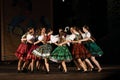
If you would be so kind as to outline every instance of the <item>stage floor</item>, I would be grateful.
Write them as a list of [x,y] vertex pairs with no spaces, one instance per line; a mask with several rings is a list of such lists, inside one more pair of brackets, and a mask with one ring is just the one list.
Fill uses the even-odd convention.
[[102,65],[103,69],[102,71],[98,73],[99,72],[95,71],[85,73],[76,71],[76,69],[73,65],[73,67],[68,66],[67,69],[68,67],[68,73],[66,74],[58,70],[57,66],[51,65],[50,68],[51,70],[49,74],[46,74],[45,71],[34,71],[34,73],[29,73],[31,72],[25,73],[17,73],[17,64],[13,64],[8,63],[4,64],[0,64],[0,80],[9,80],[7,79],[12,80],[120,80],[120,65]]

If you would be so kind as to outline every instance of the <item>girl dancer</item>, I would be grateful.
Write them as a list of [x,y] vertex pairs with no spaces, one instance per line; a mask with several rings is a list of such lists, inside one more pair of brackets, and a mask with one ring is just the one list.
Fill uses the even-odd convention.
[[[78,68],[79,65],[83,68],[84,71],[82,72],[86,72],[87,70],[86,66],[85,65],[82,60],[84,60],[86,63],[87,61],[87,63],[91,68],[92,70],[93,66],[89,60],[88,58],[92,56],[91,55],[84,46],[84,45],[79,42],[79,41],[81,38],[81,37],[77,30],[76,31],[76,27],[72,28],[71,29],[72,36],[73,34],[75,36],[73,42],[72,40],[73,46],[73,48],[72,53],[74,58],[74,62]],[[80,69],[78,69],[78,70],[79,70]]]
[[55,43],[58,47],[54,49],[55,50],[51,53],[50,60],[54,62],[61,63],[61,64],[63,68],[65,74],[67,71],[66,63],[64,62],[70,62],[72,60],[72,56],[68,49],[66,45],[66,43],[70,42],[65,40],[65,36],[63,30],[61,29],[59,29],[59,39],[58,43]]
[[[26,60],[24,64],[23,63],[22,71],[25,72],[26,72],[28,63],[32,60],[31,59],[35,58],[31,53],[31,49],[34,47],[32,47],[35,40],[34,29],[35,28],[30,27],[29,30],[29,32],[26,37],[27,41],[28,48]],[[31,68],[31,73],[33,70],[33,68]],[[31,65],[31,64],[30,63],[30,65]]]
[[84,33],[81,33],[83,37],[83,40],[79,40],[82,41],[86,41],[85,45],[87,49],[88,49],[92,56],[91,55],[91,59],[95,64],[98,68],[98,72],[101,72],[102,69],[99,63],[95,58],[95,56],[102,56],[103,55],[103,51],[101,49],[94,41],[91,36],[91,33],[89,31],[89,27],[85,25],[83,28]]
[[48,74],[50,70],[49,67],[48,58],[50,55],[50,53],[52,49],[52,47],[48,42],[50,39],[50,35],[54,32],[52,30],[48,32],[48,34],[45,33],[46,29],[44,27],[41,32],[42,39],[38,41],[42,41],[43,43],[43,45],[32,51],[34,52],[31,52],[37,56],[43,57],[41,58],[44,59],[45,67],[46,67],[46,71]]
[[27,51],[26,37],[27,33],[25,33],[21,38],[21,43],[18,48],[16,52],[15,51],[15,56],[19,59],[17,69],[19,73],[21,70],[21,69],[22,62],[24,62],[26,57]]

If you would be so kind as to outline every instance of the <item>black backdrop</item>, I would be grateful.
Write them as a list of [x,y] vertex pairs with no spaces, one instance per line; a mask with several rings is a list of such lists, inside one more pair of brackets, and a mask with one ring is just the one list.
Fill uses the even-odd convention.
[[119,59],[120,54],[119,42],[120,38],[119,33],[120,28],[119,30],[120,23],[119,25],[120,16],[119,18],[120,12],[120,4],[118,0],[64,0],[64,2],[61,1],[63,0],[53,0],[53,14],[54,28],[56,32],[59,27],[65,28],[63,27],[67,26],[74,25],[81,27],[85,24],[87,24],[90,28],[92,33],[96,39],[97,40],[96,43],[103,49],[104,53],[104,55],[100,58],[97,59],[103,64],[120,64]]

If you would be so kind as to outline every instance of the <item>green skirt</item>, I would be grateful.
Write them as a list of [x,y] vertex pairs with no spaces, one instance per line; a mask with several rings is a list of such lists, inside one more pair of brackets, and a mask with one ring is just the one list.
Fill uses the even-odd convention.
[[50,58],[50,60],[54,62],[58,62],[58,63],[63,61],[68,62],[70,62],[72,59],[72,55],[68,49],[67,46],[58,46],[58,47],[54,49],[55,50],[51,53]]
[[96,56],[102,56],[103,54],[103,52],[101,48],[94,42],[87,42],[85,45],[85,46],[91,54],[91,55]]

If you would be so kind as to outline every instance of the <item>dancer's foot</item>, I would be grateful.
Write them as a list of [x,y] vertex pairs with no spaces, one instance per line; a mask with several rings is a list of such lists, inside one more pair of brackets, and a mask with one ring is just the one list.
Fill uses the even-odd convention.
[[17,73],[20,73],[21,71],[22,70],[17,70]]
[[102,70],[102,68],[98,69],[98,72],[101,72]]
[[95,67],[94,67],[89,70],[91,71],[95,71]]
[[22,71],[23,73],[27,73],[28,71],[25,67]]
[[34,73],[34,70],[31,70],[30,73]]
[[61,67],[57,69],[61,70],[59,71],[63,71],[63,69]]
[[85,73],[89,71],[87,70],[86,68],[83,72]]
[[46,74],[49,74],[50,72],[51,71],[46,71]]

